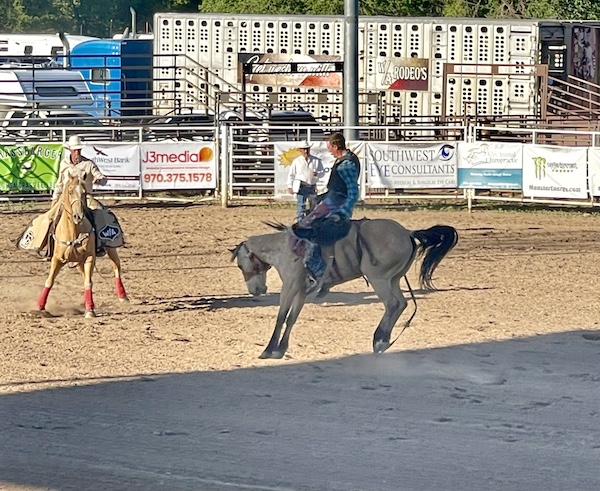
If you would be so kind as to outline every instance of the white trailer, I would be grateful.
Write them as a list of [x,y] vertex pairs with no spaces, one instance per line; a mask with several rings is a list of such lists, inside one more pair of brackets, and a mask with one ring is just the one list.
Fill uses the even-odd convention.
[[[27,57],[53,59],[64,53],[64,46],[60,34],[0,34],[0,61],[7,62],[22,61],[22,57]],[[82,42],[99,38],[84,36],[65,34],[64,36],[71,49]]]
[[11,108],[52,108],[89,106],[93,104],[93,97],[81,73],[60,69],[4,69],[0,68],[0,104],[4,109]]
[[[537,80],[534,67],[538,62],[539,25],[537,20],[373,17],[361,16],[359,20],[359,89],[364,94],[361,116],[377,117],[382,110],[383,98],[387,121],[397,118],[471,114],[508,115],[534,115],[537,108]],[[341,74],[308,76],[282,74],[279,68],[265,66],[263,73],[244,76],[240,71],[244,62],[326,62],[344,61],[344,16],[199,14],[179,13],[157,13],[154,18],[155,94],[159,94],[158,111],[173,109],[173,93],[180,106],[199,107],[219,91],[230,92],[241,90],[244,82],[246,92],[266,103],[300,106],[318,116],[342,116],[342,100]],[[209,92],[208,96],[202,92],[205,86]],[[451,65],[452,72],[444,70]]]

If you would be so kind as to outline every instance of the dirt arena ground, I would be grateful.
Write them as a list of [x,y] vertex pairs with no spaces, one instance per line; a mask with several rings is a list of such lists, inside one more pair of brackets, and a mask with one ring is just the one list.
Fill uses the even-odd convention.
[[[14,248],[11,241],[42,208],[12,211],[4,207],[0,219],[1,324],[0,381],[2,391],[27,388],[23,381],[66,380],[151,373],[230,369],[282,362],[256,360],[272,331],[277,310],[277,298],[251,299],[228,250],[250,235],[270,232],[261,222],[270,219],[291,222],[294,210],[277,206],[243,206],[226,209],[213,205],[180,206],[148,203],[114,206],[125,230],[128,247],[121,250],[125,282],[131,304],[119,304],[113,293],[112,271],[108,259],[99,259],[94,288],[98,317],[90,322],[82,318],[82,281],[76,269],[62,271],[50,296],[48,311],[56,317],[45,319],[35,315],[35,304],[48,272],[48,263]],[[454,211],[409,211],[358,209],[355,217],[389,217],[414,230],[437,224],[450,224],[459,230],[460,242],[438,269],[435,279],[439,292],[420,296],[418,314],[392,350],[426,348],[597,327],[597,280],[600,276],[600,215],[587,213],[551,212]],[[384,310],[366,283],[358,280],[335,288],[329,297],[306,305],[295,328],[286,361],[306,361],[369,352],[372,334]],[[268,291],[277,293],[281,287],[278,276],[271,271]]]
[[[35,312],[35,304],[48,272],[48,263],[15,248],[12,241],[34,216],[44,209],[42,205],[2,205],[0,212],[0,397],[0,414],[9,420],[24,406],[10,406],[10,398],[43,391],[95,386],[112,381],[140,380],[175,374],[231,373],[241,370],[281,369],[294,366],[328,367],[330,363],[360,354],[371,360],[371,339],[384,309],[365,282],[357,280],[337,287],[325,298],[307,303],[293,331],[289,352],[283,360],[261,360],[257,359],[271,334],[276,314],[280,282],[275,272],[269,273],[269,295],[256,299],[250,297],[228,250],[250,235],[269,232],[262,220],[292,221],[295,212],[290,205],[240,205],[225,209],[213,204],[108,203],[120,219],[129,245],[120,251],[130,304],[120,304],[113,293],[113,280],[108,258],[99,259],[94,285],[97,319],[83,319],[82,280],[74,268],[61,271],[47,307],[52,316],[44,319]],[[545,336],[574,336],[596,349],[600,266],[600,213],[559,210],[525,212],[479,209],[470,214],[463,208],[418,207],[407,205],[387,208],[359,207],[354,216],[393,218],[411,229],[423,229],[435,224],[448,224],[456,227],[461,238],[457,246],[441,264],[434,279],[439,292],[418,293],[418,312],[411,325],[384,357],[463,347],[470,349]],[[55,482],[24,478],[5,469],[0,475],[0,489],[88,489],[82,481]],[[19,468],[32,448],[10,454],[7,445],[1,453],[12,469]],[[306,489],[353,489],[341,481],[322,487],[304,480]],[[255,483],[257,489],[270,489],[259,478],[230,477],[228,481]],[[164,489],[220,489],[216,478],[209,487],[170,484]],[[132,476],[124,487],[106,485],[98,489],[138,489]],[[305,489],[283,479],[269,483],[288,489]],[[508,489],[491,480],[474,489]],[[590,475],[584,486],[571,489],[592,489],[597,484]],[[372,489],[389,489],[379,481]],[[429,488],[439,481],[425,481]]]

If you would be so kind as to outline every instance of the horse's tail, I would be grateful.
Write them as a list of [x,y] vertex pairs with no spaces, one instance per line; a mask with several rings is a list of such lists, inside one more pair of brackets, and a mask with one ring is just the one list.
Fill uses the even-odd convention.
[[458,233],[454,227],[442,225],[437,225],[425,230],[411,231],[411,236],[419,241],[418,251],[418,255],[423,257],[419,278],[421,288],[429,290],[435,290],[432,280],[432,276],[435,270],[441,261],[456,244],[458,240]]

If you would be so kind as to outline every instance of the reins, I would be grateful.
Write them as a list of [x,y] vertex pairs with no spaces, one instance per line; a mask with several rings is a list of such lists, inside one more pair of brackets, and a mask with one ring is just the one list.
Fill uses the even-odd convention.
[[[78,232],[77,229],[80,224],[75,222],[73,210],[73,205],[76,203],[80,203],[83,209],[85,210],[86,193],[81,194],[84,197],[79,197],[71,200],[70,191],[72,191],[68,188],[62,192],[66,193],[63,202],[61,215],[63,213],[68,216],[66,218],[72,222],[75,227],[75,231],[78,236],[71,240],[62,240],[57,237],[56,233],[60,219],[54,229],[50,234],[55,243],[59,243],[68,247],[66,257],[70,256],[74,248],[82,245],[85,240],[89,238],[93,230],[93,225],[88,232]],[[66,206],[67,201],[69,206]],[[84,220],[85,218],[85,211],[84,212]]]

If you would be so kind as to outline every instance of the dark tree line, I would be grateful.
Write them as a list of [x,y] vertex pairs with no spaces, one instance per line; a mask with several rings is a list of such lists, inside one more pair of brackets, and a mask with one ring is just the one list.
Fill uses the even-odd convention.
[[[130,7],[136,10],[137,32],[144,32],[152,26],[153,14],[157,12],[194,12],[262,14],[304,14],[339,15],[344,13],[344,0],[34,0],[0,0],[0,33],[35,33],[64,31],[73,34],[107,37],[120,32],[131,25]],[[600,19],[600,0],[491,0],[360,0],[360,15],[427,16],[562,19]]]

